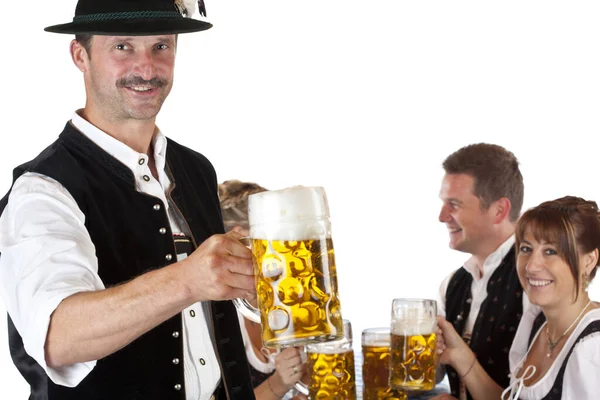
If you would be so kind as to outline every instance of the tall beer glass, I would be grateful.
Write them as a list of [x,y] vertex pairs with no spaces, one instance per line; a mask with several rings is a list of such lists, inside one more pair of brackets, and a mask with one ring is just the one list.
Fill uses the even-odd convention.
[[407,394],[400,390],[390,389],[389,385],[390,371],[390,347],[391,335],[389,326],[379,328],[369,328],[362,331],[362,343],[363,363],[362,367],[363,387],[363,400],[386,400],[407,399]]
[[394,299],[392,303],[391,340],[391,364],[390,387],[396,389],[425,391],[434,389],[436,381],[436,334],[437,324],[436,320],[437,306],[435,300],[417,299]]
[[296,383],[296,388],[302,393],[309,396],[310,400],[356,400],[355,368],[354,353],[352,346],[352,334],[351,323],[347,320],[343,320],[344,337],[340,340],[306,345],[308,368],[310,376],[310,382],[308,388],[302,382]]
[[242,313],[249,318],[261,323],[263,346],[271,347],[299,346],[316,342],[335,340],[343,338],[343,324],[339,297],[329,211],[326,195],[322,187],[295,186],[287,189],[257,193],[249,196],[249,216],[251,249],[253,254],[258,302],[258,310],[254,314]]

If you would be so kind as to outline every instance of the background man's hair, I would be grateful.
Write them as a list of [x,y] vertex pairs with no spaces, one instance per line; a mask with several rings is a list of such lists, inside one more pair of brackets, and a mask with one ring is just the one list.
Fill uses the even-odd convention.
[[498,145],[483,143],[478,143],[463,147],[447,157],[443,164],[446,174],[465,174],[474,177],[474,193],[481,201],[482,208],[487,209],[490,204],[504,197],[509,199],[511,203],[510,222],[517,222],[523,205],[524,191],[523,177],[519,169],[519,162],[513,153]]

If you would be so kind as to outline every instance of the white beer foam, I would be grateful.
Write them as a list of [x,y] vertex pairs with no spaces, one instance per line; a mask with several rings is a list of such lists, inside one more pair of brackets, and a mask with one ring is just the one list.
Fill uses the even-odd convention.
[[317,187],[294,186],[288,188],[263,192],[250,195],[248,199],[248,207],[250,230],[250,236],[257,239],[280,240],[306,240],[332,237],[329,219],[329,209],[324,188]]
[[386,339],[376,339],[366,342],[363,343],[364,346],[375,347],[389,347],[390,345],[390,338]]
[[392,334],[397,335],[403,336],[422,335],[427,335],[435,332],[436,328],[436,320],[425,320],[422,319],[418,320],[398,320],[392,321],[392,327],[391,325]]
[[343,354],[348,352],[353,351],[352,346],[352,341],[345,339],[334,341],[329,342],[317,343],[312,343],[307,345],[306,349],[308,353],[329,354]]

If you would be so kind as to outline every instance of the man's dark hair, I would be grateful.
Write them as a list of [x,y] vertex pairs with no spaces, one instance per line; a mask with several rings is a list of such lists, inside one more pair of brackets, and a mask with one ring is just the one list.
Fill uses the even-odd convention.
[[86,51],[89,59],[90,57],[91,59],[91,54],[90,52],[92,39],[92,35],[90,34],[76,34],[75,36],[75,40],[82,45]]
[[507,198],[511,201],[510,222],[516,222],[520,215],[523,203],[524,187],[522,175],[519,169],[519,162],[513,153],[498,145],[482,143],[465,146],[448,156],[442,164],[446,174],[465,174],[474,178],[474,195],[480,199],[482,208],[486,209],[494,202],[503,197]]

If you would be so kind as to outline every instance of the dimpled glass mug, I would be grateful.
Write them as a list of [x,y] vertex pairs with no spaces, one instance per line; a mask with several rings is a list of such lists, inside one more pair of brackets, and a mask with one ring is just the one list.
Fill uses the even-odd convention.
[[434,389],[436,382],[436,366],[437,356],[436,352],[437,304],[434,300],[420,299],[405,299],[399,298],[392,301],[391,340],[391,360],[390,387],[394,389],[401,389],[409,391],[426,391]]
[[356,400],[356,386],[354,354],[352,346],[352,330],[350,321],[343,320],[344,337],[342,339],[328,342],[310,344],[305,347],[306,351],[310,381],[308,387],[302,381],[295,384],[297,390],[306,395],[312,400]]
[[249,196],[248,208],[250,228],[250,245],[253,255],[257,291],[258,309],[251,306],[245,299],[235,299],[234,303],[245,317],[261,323],[262,341],[265,347],[276,348],[305,345],[311,343],[329,341],[343,338],[343,323],[339,298],[334,252],[326,193],[322,187],[295,186],[284,189],[257,193]]

